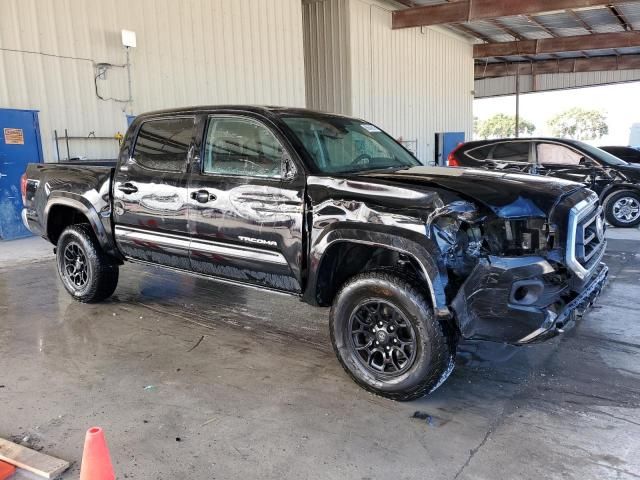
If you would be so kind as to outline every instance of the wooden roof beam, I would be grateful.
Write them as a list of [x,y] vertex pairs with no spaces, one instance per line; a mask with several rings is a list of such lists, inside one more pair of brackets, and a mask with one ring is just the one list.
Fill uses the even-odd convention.
[[396,29],[423,26],[471,22],[469,21],[496,19],[502,17],[518,15],[533,15],[547,12],[587,7],[613,5],[626,2],[623,0],[610,0],[606,2],[602,0],[556,0],[552,2],[548,0],[511,0],[507,1],[485,0],[464,0],[432,5],[418,6],[393,12],[392,28]]
[[[581,27],[591,34],[595,33],[594,32],[593,28],[586,22],[573,10],[570,9],[566,11],[572,16]],[[581,53],[586,57],[591,57],[588,53],[581,49]]]
[[[537,20],[534,16],[528,15],[526,15],[527,20],[535,26],[539,28],[549,35],[551,37],[557,37],[557,35],[553,31]],[[556,58],[558,57],[554,54],[549,54],[552,58]]]
[[473,29],[461,24],[452,24],[451,27],[455,29],[468,35],[481,40],[487,43],[492,43],[492,40],[488,37]]
[[542,29],[543,31],[552,37],[556,37],[557,36],[554,32],[544,25],[538,21],[535,17],[530,15],[526,15],[527,20],[538,28]]
[[475,79],[491,78],[520,75],[533,75],[565,73],[640,69],[640,55],[624,55],[622,56],[615,56],[549,60],[529,62],[496,63],[486,64],[476,64],[475,69]]
[[525,38],[518,33],[513,30],[509,28],[497,19],[490,19],[488,21],[498,28],[516,40],[524,40]]
[[583,51],[632,47],[640,47],[640,31],[631,31],[629,32],[619,32],[543,39],[479,44],[474,45],[474,58],[487,58],[500,56],[551,54],[565,52],[578,52]]
[[627,21],[625,17],[615,5],[609,4],[607,6],[611,12],[616,18],[624,30],[627,31],[633,30],[633,28],[631,24]]

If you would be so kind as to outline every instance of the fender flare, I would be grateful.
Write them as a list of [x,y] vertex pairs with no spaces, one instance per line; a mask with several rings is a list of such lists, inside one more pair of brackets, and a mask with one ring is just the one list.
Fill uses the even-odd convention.
[[441,269],[436,259],[439,255],[439,249],[435,243],[422,234],[409,230],[403,230],[399,231],[397,227],[392,228],[380,225],[344,223],[340,226],[336,222],[323,233],[310,248],[309,263],[309,280],[305,289],[304,298],[311,303],[316,303],[316,292],[319,273],[326,254],[330,247],[338,243],[351,243],[385,248],[402,253],[411,258],[421,269],[429,290],[429,297],[434,308],[434,313],[441,318],[451,318],[451,314],[447,304],[445,289],[447,282],[446,270]]
[[44,233],[48,236],[49,229],[48,225],[49,215],[52,208],[56,206],[64,206],[76,209],[87,217],[94,233],[100,245],[106,253],[120,257],[113,241],[110,220],[110,212],[106,218],[107,222],[103,222],[102,218],[93,205],[85,198],[79,195],[66,192],[52,192],[46,205],[43,213],[44,221]]

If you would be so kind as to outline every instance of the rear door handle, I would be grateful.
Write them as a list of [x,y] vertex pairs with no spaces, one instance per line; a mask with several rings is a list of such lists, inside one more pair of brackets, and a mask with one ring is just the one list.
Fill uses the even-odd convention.
[[211,194],[206,190],[199,190],[191,193],[191,198],[195,200],[200,203],[206,203],[210,201],[214,201],[218,198],[213,194]]
[[130,194],[138,192],[138,188],[134,185],[130,183],[126,183],[119,186],[118,189],[122,192],[126,194]]

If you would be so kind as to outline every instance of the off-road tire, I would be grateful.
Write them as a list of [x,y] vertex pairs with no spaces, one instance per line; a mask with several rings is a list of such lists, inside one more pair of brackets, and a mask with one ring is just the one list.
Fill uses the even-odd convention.
[[[445,381],[454,368],[456,345],[454,332],[448,332],[449,328],[436,320],[430,303],[424,292],[425,288],[414,279],[403,274],[384,271],[375,271],[356,275],[346,282],[335,298],[330,315],[330,333],[333,346],[340,363],[353,380],[365,389],[377,395],[399,401],[410,401],[431,393]],[[401,370],[394,376],[373,372],[358,355],[352,339],[352,318],[359,306],[371,300],[384,302],[396,308],[412,326],[416,341],[415,358],[405,372]]]
[[[119,272],[118,264],[102,250],[89,224],[76,224],[66,228],[59,237],[57,245],[57,267],[60,278],[65,288],[75,301],[85,303],[97,303],[111,296],[117,287]],[[86,265],[86,282],[78,286],[68,272],[68,264],[65,264],[65,255],[75,254],[85,259],[79,265]]]
[[640,193],[632,190],[620,190],[611,194],[604,199],[603,205],[606,221],[611,225],[622,228],[632,228],[638,226],[640,223],[640,216],[628,222],[621,221],[614,216],[614,206],[621,198],[629,197],[633,199],[640,205]]

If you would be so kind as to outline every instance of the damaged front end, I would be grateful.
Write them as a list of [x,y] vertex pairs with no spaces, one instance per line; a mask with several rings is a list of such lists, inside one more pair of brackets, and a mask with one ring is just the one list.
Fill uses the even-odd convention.
[[517,344],[525,344],[544,340],[561,332],[596,299],[607,278],[607,267],[600,263],[606,244],[602,220],[602,211],[595,196],[582,193],[576,199],[564,198],[548,215],[526,204],[524,210],[512,209],[507,213],[479,209],[475,204],[465,201],[456,201],[436,209],[428,217],[426,227],[428,236],[438,243],[441,253],[440,264],[448,273],[447,297],[463,338],[496,341]]

